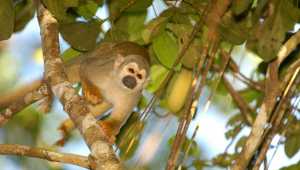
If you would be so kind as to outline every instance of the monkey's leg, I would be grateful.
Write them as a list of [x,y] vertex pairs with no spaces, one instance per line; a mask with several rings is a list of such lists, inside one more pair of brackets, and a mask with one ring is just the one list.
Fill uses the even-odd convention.
[[[66,140],[67,140],[70,133],[75,127],[71,119],[66,119],[66,120],[62,122],[58,129],[61,131],[62,135],[62,137],[55,143],[58,144],[56,145],[63,146]],[[89,108],[92,113],[95,117],[97,117],[109,110],[111,108],[111,104],[110,104],[106,102],[102,102],[101,104],[93,105],[89,105]]]

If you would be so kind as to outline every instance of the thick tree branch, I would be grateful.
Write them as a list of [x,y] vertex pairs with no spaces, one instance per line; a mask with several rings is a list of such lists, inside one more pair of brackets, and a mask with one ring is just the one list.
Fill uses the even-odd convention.
[[293,74],[287,86],[283,92],[281,99],[272,115],[271,121],[270,121],[272,126],[270,130],[267,130],[265,139],[262,144],[262,147],[260,151],[253,169],[255,170],[259,170],[260,166],[264,159],[265,161],[266,154],[268,150],[274,136],[275,136],[279,129],[281,124],[284,117],[287,112],[287,108],[296,88],[296,85],[298,85],[300,80],[299,75],[300,67],[298,67],[298,68]]
[[33,148],[26,146],[22,145],[8,144],[0,144],[0,154],[10,155],[25,156],[33,157],[38,158],[44,159],[50,161],[65,163],[76,165],[81,166],[79,167],[89,168],[89,161],[87,157],[73,154],[61,153],[56,152],[45,149],[39,148]]
[[90,157],[90,165],[91,169],[102,170],[118,170],[123,168],[119,160],[115,154],[112,147],[108,142],[102,129],[98,125],[96,120],[92,114],[89,110],[86,105],[86,101],[76,93],[76,91],[68,81],[64,72],[64,67],[62,59],[59,56],[58,28],[58,24],[55,18],[51,15],[49,11],[44,8],[42,4],[39,4],[38,11],[38,18],[41,31],[42,45],[45,67],[45,79],[50,86],[52,91],[54,95],[58,97],[60,101],[63,105],[64,109],[69,115],[75,125],[83,136],[85,140],[91,151]]
[[287,41],[280,49],[277,55],[277,59],[270,63],[268,67],[267,76],[265,83],[265,96],[259,112],[256,118],[251,131],[250,135],[249,135],[245,144],[235,163],[232,168],[234,170],[242,170],[246,169],[255,152],[256,152],[258,148],[261,144],[264,139],[265,131],[266,131],[268,122],[270,118],[271,113],[276,105],[277,99],[282,93],[281,83],[279,79],[278,71],[280,65],[287,56],[296,48],[299,43],[300,39],[300,32],[298,32]]

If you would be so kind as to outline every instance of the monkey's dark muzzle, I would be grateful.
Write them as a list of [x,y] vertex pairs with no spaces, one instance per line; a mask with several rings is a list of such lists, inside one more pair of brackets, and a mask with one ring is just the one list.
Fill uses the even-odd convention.
[[128,88],[130,89],[134,89],[135,88],[137,84],[136,79],[132,76],[129,75],[125,76],[122,80],[123,84]]

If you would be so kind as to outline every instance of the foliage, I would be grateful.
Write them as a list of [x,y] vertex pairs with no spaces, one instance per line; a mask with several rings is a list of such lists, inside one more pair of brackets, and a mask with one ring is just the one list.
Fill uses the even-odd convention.
[[[230,83],[239,88],[236,92],[252,110],[250,117],[254,119],[264,96],[263,92],[252,87],[253,83],[257,85],[262,85],[265,79],[268,64],[276,59],[278,51],[290,35],[295,25],[300,19],[299,3],[295,0],[234,0],[222,17],[216,33],[220,45],[213,61],[212,69],[208,71],[207,77],[204,77],[205,68],[209,63],[201,53],[207,47],[211,29],[207,26],[210,21],[202,18],[205,12],[210,12],[208,7],[210,3],[206,0],[185,0],[177,4],[169,4],[165,1],[158,1],[164,6],[155,16],[149,17],[149,10],[156,12],[154,4],[156,0],[51,0],[43,0],[41,1],[58,21],[60,34],[70,47],[61,55],[65,62],[77,56],[82,52],[93,50],[98,43],[109,41],[133,41],[147,48],[151,58],[151,80],[147,88],[147,93],[140,103],[138,111],[142,112],[151,97],[156,95],[160,90],[164,91],[155,105],[153,110],[176,113],[170,115],[176,119],[182,119],[182,113],[186,113],[186,102],[191,93],[194,77],[197,72],[197,64],[202,61],[204,66],[200,68],[201,76],[207,81],[204,88],[206,93],[212,94],[213,98],[206,99],[223,112],[231,116],[227,123],[227,132],[223,135],[229,140],[236,140],[233,153],[223,153],[217,156],[210,161],[214,166],[229,167],[243,147],[246,139],[242,131],[251,126],[244,118],[243,112],[229,94],[224,82],[220,80],[221,68],[225,64],[225,75],[233,79]],[[35,0],[0,0],[0,40],[7,40],[16,32],[22,31],[28,22],[34,17],[35,9]],[[122,158],[130,163],[134,158],[139,146],[144,142],[143,134],[148,122],[139,119],[139,115],[135,113],[120,133],[118,140],[119,152]],[[241,70],[248,70],[235,65],[233,57],[228,63],[224,63],[222,52],[228,52],[228,47],[232,47],[243,44],[246,48],[244,54],[247,62],[253,59],[250,54],[254,54],[262,60],[257,68],[251,72],[252,76],[244,76]],[[283,143],[286,156],[292,158],[300,150],[299,118],[295,115],[292,120],[287,118],[287,131],[283,133],[281,129],[279,133],[287,138]],[[183,164],[186,169],[191,168],[202,169],[208,163],[201,159],[202,154],[195,140],[186,138],[180,153],[182,157],[188,157]],[[31,127],[33,121],[39,121],[32,117],[28,118],[24,115],[16,118],[19,124],[32,133],[32,140],[36,137],[39,127]],[[280,67],[279,71],[281,78],[285,75],[287,70],[299,57],[300,53],[296,50],[288,57]],[[180,61],[178,65],[175,65],[178,58],[185,45],[192,37],[194,39]],[[97,13],[108,9],[108,18],[99,18]],[[165,79],[171,72],[175,73],[170,82],[163,86]],[[286,170],[299,169],[299,163],[282,169]],[[187,148],[187,143],[191,143],[192,148],[189,153],[183,153]],[[199,31],[191,37],[193,30],[200,23]],[[1,84],[0,89],[5,89],[12,83],[7,81],[5,86]],[[104,23],[109,25],[108,31],[104,29]],[[245,84],[234,83],[242,79]],[[2,74],[4,67],[0,67],[0,77]],[[291,101],[287,106],[293,109]],[[0,64],[5,61],[0,57]],[[0,83],[7,79],[1,78]],[[6,126],[14,130],[15,127]],[[173,142],[170,138],[169,145]],[[29,140],[27,136],[23,140]],[[164,116],[160,116],[162,121]]]

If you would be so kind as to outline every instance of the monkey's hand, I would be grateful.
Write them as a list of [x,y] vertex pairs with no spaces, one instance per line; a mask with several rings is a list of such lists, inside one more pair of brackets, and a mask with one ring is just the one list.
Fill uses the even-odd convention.
[[112,144],[114,144],[116,139],[116,135],[118,134],[120,129],[120,124],[122,124],[118,121],[110,120],[102,120],[98,121],[98,123],[104,132],[106,136],[107,141]]
[[[66,119],[66,120],[62,122],[58,129],[60,130],[62,136],[61,137],[55,144],[59,146],[63,146],[68,139],[70,135],[69,135],[71,132],[75,127],[71,119]],[[96,117],[97,117],[109,110],[112,107],[111,104],[108,103],[104,101],[102,103],[95,105],[88,105],[89,108],[92,114]]]

